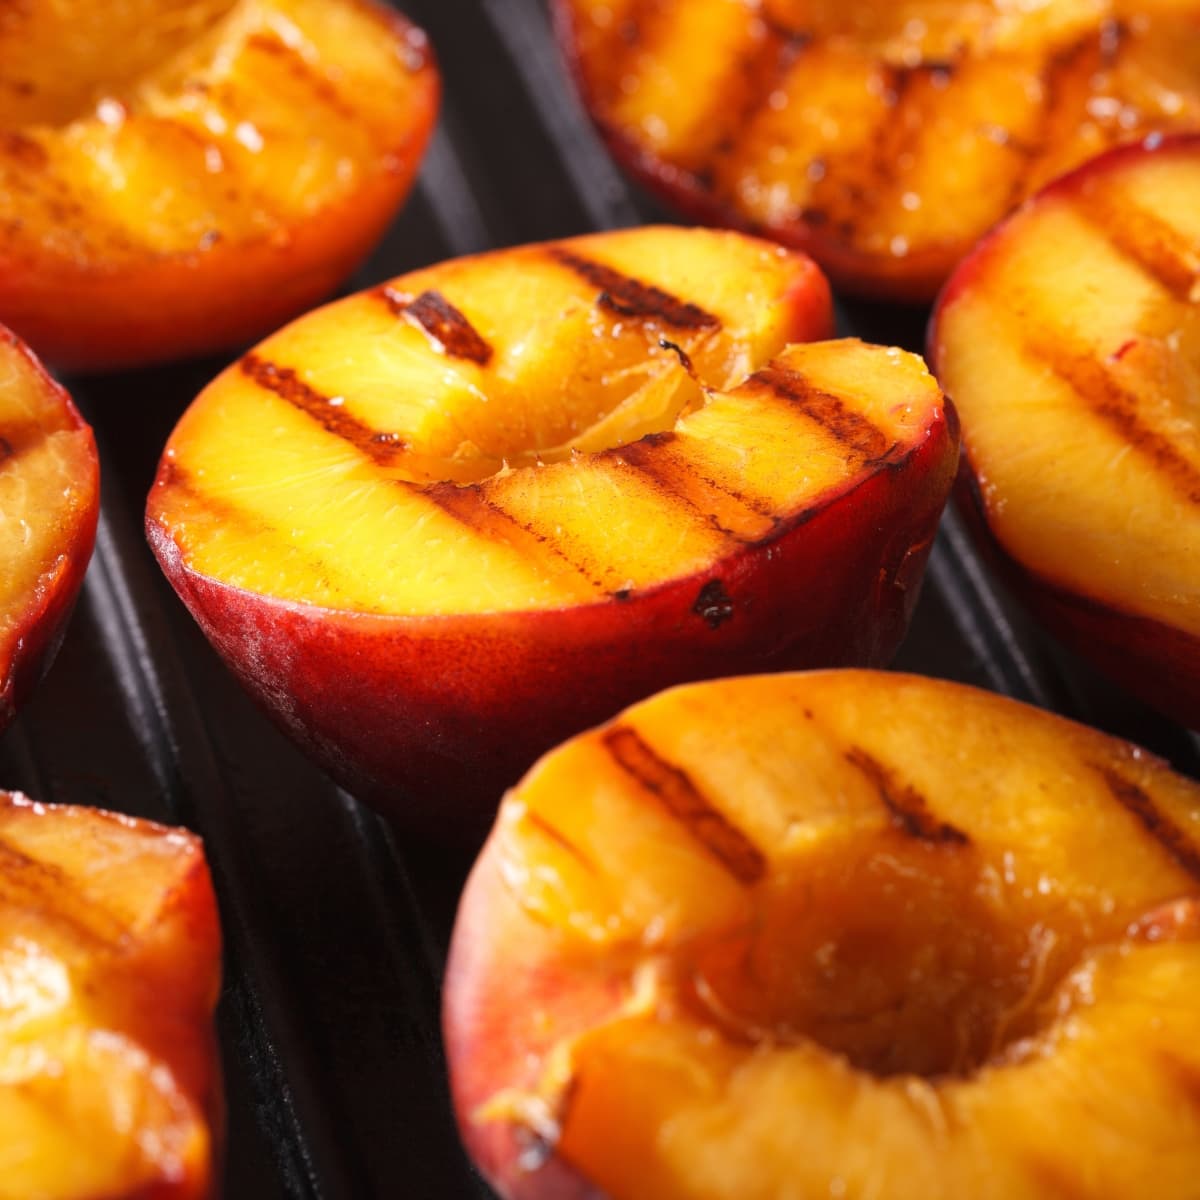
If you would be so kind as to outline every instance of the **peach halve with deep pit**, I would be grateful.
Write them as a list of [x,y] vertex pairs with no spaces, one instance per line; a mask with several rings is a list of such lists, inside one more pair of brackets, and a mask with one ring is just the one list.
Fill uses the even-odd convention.
[[1112,151],[1048,187],[986,239],[955,273],[936,309],[930,336],[930,361],[961,411],[964,426],[963,505],[983,543],[1014,587],[1057,636],[1147,703],[1198,729],[1200,721],[1200,136],[1181,136]]
[[445,834],[488,822],[501,790],[551,744],[670,682],[805,664],[883,663],[902,638],[958,455],[955,419],[919,358],[855,341],[806,343],[829,332],[829,292],[810,260],[742,235],[654,227],[526,247],[438,265],[317,311],[271,338],[215,380],[171,435],[148,507],[148,536],[173,585],[245,686],[342,781],[395,810],[406,792],[408,818]]
[[994,695],[934,680],[859,670],[719,680],[668,690],[546,755],[508,796],[465,890],[455,927],[444,990],[444,1030],[456,1110],[467,1149],[505,1200],[778,1200],[781,1196],[1009,1200],[1194,1198],[1200,1163],[1200,787],[1131,745]]
[[424,34],[374,0],[128,0],[118,4],[57,0],[52,3],[6,5],[0,23],[0,317],[56,366],[100,370],[161,361],[236,345],[262,335],[329,294],[374,246],[410,188],[436,115],[440,83]]
[[65,629],[92,552],[99,512],[99,466],[93,435],[69,397],[18,339],[0,326],[0,731],[5,727],[49,663]]

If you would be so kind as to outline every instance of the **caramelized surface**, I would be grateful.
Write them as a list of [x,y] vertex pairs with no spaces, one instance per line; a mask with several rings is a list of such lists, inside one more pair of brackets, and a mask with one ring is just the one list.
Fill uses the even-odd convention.
[[245,243],[291,236],[296,225],[352,196],[376,177],[411,169],[424,137],[436,87],[423,39],[384,10],[358,0],[191,0],[187,3],[94,5],[72,2],[11,9],[0,24],[0,64],[11,63],[0,101],[0,249],[15,264],[37,259],[114,271],[152,257],[197,254],[222,242]]
[[821,333],[827,321],[824,287],[806,261],[736,235],[654,228],[526,248],[438,266],[325,308],[269,339],[207,389],[172,434],[149,511],[175,540],[192,570],[252,591],[332,607],[374,612],[441,613],[547,608],[595,600],[685,576],[755,543],[906,455],[941,417],[941,398],[915,357],[851,341],[784,347],[789,337]]
[[1200,2],[1183,0],[1147,4],[1112,0],[1043,0],[1039,3],[846,0],[559,0],[561,23],[589,108],[620,156],[683,205],[705,216],[757,228],[811,251],[843,284],[927,298],[979,235],[1050,178],[1110,145],[1152,130],[1195,128],[1200,121]]
[[89,810],[46,807],[0,792],[0,1164],[0,1198],[54,1200],[168,1199],[208,1197],[213,1183],[212,1159],[220,1105],[210,1024],[219,984],[219,938],[215,905],[200,844],[188,834]]
[[1200,635],[1200,397],[1200,141],[1189,139],[1151,153],[1123,153],[1057,186],[1011,220],[962,271],[943,304],[933,340],[939,374],[962,414],[968,458],[977,478],[988,525],[1009,555],[1047,581],[1121,609]]
[[67,399],[12,337],[0,329],[0,724],[15,653],[38,613],[64,584],[74,561],[89,555],[98,499],[98,481],[93,437]]
[[[784,1195],[931,1197],[1191,1196],[1200,1163],[1200,1009],[1200,788],[1133,747],[995,696],[929,680],[849,671],[722,681],[667,691],[546,756],[506,799],[459,916],[447,994],[448,1042],[479,1055],[454,1061],[463,1119],[472,1137],[511,1123],[528,1155],[505,1178],[509,1195],[539,1196],[537,1164],[554,1153],[611,1197],[767,1199]],[[512,1005],[498,1013],[495,988],[501,973]]]

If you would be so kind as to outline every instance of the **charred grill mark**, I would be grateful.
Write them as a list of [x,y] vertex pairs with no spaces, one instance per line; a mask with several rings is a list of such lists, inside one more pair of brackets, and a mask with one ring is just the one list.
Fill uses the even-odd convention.
[[1099,196],[1082,196],[1075,201],[1075,209],[1120,253],[1180,302],[1193,303],[1200,297],[1196,290],[1200,284],[1200,245],[1193,243],[1155,214],[1124,201],[1119,204],[1107,202]]
[[1143,422],[1138,396],[1123,387],[1106,368],[1085,350],[1073,352],[1061,345],[1029,343],[1027,348],[1077,395],[1083,404],[1114,429],[1121,439],[1152,464],[1191,503],[1200,505],[1200,472],[1168,437]]
[[1100,55],[1096,35],[1088,34],[1050,56],[1039,71],[1040,105],[1038,128],[1024,143],[1010,143],[1019,156],[1016,160],[1006,209],[1012,209],[1031,192],[1031,177],[1039,164],[1074,133],[1084,112],[1085,98],[1090,89],[1092,76],[1100,67]]
[[[160,492],[176,492],[186,497],[196,508],[201,509],[224,529],[236,530],[245,539],[267,539],[272,546],[284,547],[302,561],[308,574],[314,578],[331,578],[335,573],[329,562],[299,549],[260,513],[207,492],[177,460],[168,457],[160,465],[152,496]],[[159,498],[153,502],[158,522],[166,527],[167,537],[171,536],[170,521],[164,521],[162,514],[167,500]],[[179,548],[186,560],[187,551],[181,544]]]
[[1095,765],[1094,769],[1100,774],[1116,802],[1136,819],[1149,836],[1157,841],[1181,869],[1194,879],[1200,882],[1200,848],[1170,816],[1159,808],[1150,795],[1138,785],[1106,765]]
[[1161,1049],[1159,1053],[1159,1065],[1175,1091],[1189,1108],[1200,1110],[1200,1062],[1187,1059],[1177,1053]]
[[616,726],[604,735],[604,744],[618,766],[644,791],[655,797],[666,811],[676,820],[741,883],[752,886],[765,876],[767,868],[765,856],[752,841],[702,794],[685,771],[662,758],[629,726]]
[[25,169],[41,171],[46,168],[50,161],[49,153],[41,143],[26,135],[16,131],[0,131],[0,155],[11,159]]
[[746,382],[758,390],[783,400],[825,429],[832,437],[865,462],[881,461],[891,454],[896,447],[886,434],[861,414],[851,409],[837,396],[812,386],[804,376],[795,371],[769,365],[755,374]]
[[785,86],[790,72],[810,40],[808,35],[787,30],[763,14],[758,14],[762,19],[747,22],[752,42],[736,57],[732,55],[724,86],[713,89],[709,113],[694,125],[707,132],[707,145],[688,156],[687,166],[692,177],[702,189],[714,191],[721,200],[730,201],[736,193],[747,145],[754,140],[744,137],[762,111],[766,109],[774,93]]
[[49,434],[68,427],[62,424],[55,429],[47,429],[35,420],[28,419],[17,422],[11,422],[0,429],[0,467],[9,461],[19,457],[41,443]]
[[493,349],[472,325],[465,315],[436,290],[427,290],[412,299],[385,285],[375,292],[393,313],[423,331],[436,349],[451,357],[469,360],[485,367],[493,358]]
[[910,784],[896,780],[889,769],[860,747],[854,746],[845,753],[845,760],[862,773],[876,789],[895,827],[906,836],[941,845],[965,846],[970,844],[969,836],[951,824],[940,819],[930,810],[927,799]]
[[555,826],[533,810],[527,808],[524,815],[525,821],[565,852],[590,874],[598,874],[596,865],[589,856]]
[[619,316],[640,320],[656,320],[677,329],[694,330],[718,330],[721,326],[720,320],[692,303],[681,300],[654,286],[625,275],[608,266],[582,256],[562,245],[547,249],[548,256],[600,291],[596,304]]
[[85,899],[61,869],[29,856],[0,838],[0,897],[28,912],[36,914],[53,923],[70,931],[71,935],[94,946],[111,945],[121,938],[126,931],[108,912]]
[[672,4],[665,5],[659,0],[632,0],[619,21],[609,21],[604,27],[595,21],[588,21],[585,30],[581,16],[572,16],[571,21],[578,22],[581,47],[581,66],[587,75],[587,88],[602,110],[609,111],[622,95],[622,81],[635,72],[637,59],[648,53],[653,53],[660,37],[671,29]]
[[279,63],[281,67],[315,96],[327,109],[348,122],[361,122],[363,114],[343,96],[329,79],[314,68],[304,57],[274,34],[258,32],[250,35],[245,42],[248,47]]
[[677,438],[671,433],[649,435],[606,454],[609,458],[634,470],[654,488],[655,492],[671,505],[685,508],[723,536],[741,544],[750,544],[756,540],[751,533],[740,533],[727,526],[713,509],[739,502],[733,494],[695,473],[686,459],[668,449]]
[[328,432],[345,440],[364,456],[379,466],[390,466],[403,456],[407,448],[405,443],[391,435],[375,429],[344,410],[340,397],[327,397],[303,381],[294,369],[263,359],[252,352],[239,361],[240,370],[259,387],[276,395],[307,415]]
[[584,565],[573,560],[559,543],[534,527],[519,520],[489,497],[485,484],[458,485],[451,483],[435,483],[421,489],[423,495],[445,512],[463,525],[488,539],[512,544],[531,559],[547,554],[557,559],[598,593],[604,594],[607,590],[603,582],[591,574]]

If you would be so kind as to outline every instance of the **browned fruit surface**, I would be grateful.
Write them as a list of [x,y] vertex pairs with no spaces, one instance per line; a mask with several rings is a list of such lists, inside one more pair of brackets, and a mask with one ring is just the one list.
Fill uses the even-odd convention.
[[99,508],[98,462],[93,436],[64,390],[51,380],[39,363],[16,338],[0,326],[0,730],[7,724],[53,654],[80,586],[92,551]]
[[441,264],[316,311],[272,337],[210,384],[170,437],[147,509],[147,533],[170,580],[241,680],[293,735],[354,790],[445,834],[487,828],[500,793],[548,746],[664,686],[688,679],[801,666],[885,663],[904,634],[958,453],[954,416],[918,357],[854,340],[819,341],[831,324],[828,285],[808,258],[742,234],[662,227],[635,229],[513,249]]
[[371,0],[135,0],[60,0],[0,8],[0,316],[50,360],[75,367],[102,368],[156,361],[225,346],[263,333],[327,294],[372,247],[409,189],[435,118],[439,83],[423,33]]
[[460,1127],[477,1161],[505,1198],[606,1196],[610,1200],[778,1200],[779,1196],[946,1200],[1195,1198],[1200,1160],[1200,787],[1133,746],[992,694],[916,677],[846,671],[723,680],[666,691],[545,756],[507,797],[459,908],[444,993],[446,1039]]
[[216,907],[201,844],[191,834],[89,809],[38,805],[18,795],[0,794],[0,1197],[4,1200],[195,1200],[214,1195],[214,1151],[221,1134],[221,1098],[211,1021],[219,987],[220,939]]
[[924,0],[555,0],[561,37],[590,112],[617,157],[647,184],[694,217],[763,232],[810,252],[841,286],[861,292],[927,300],[980,235],[1046,181],[1109,146],[1149,132],[1200,127],[1200,4],[1195,0],[1052,0],[1031,4],[997,0],[958,4]]
[[1055,632],[1148,702],[1187,723],[1200,728],[1200,340],[1200,136],[1183,136],[1112,151],[1051,186],[994,233],[960,266],[939,303],[930,338],[931,361],[963,415],[965,501],[1009,577]]

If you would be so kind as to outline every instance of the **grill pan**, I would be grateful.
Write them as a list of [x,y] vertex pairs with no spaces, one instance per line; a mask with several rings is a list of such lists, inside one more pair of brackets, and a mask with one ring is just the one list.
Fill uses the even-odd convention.
[[[0,740],[0,785],[51,802],[97,805],[190,826],[204,836],[220,899],[226,944],[226,983],[219,1014],[228,1106],[226,1200],[406,1198],[412,1200],[488,1200],[492,1195],[460,1150],[449,1104],[438,1022],[439,990],[455,904],[471,857],[404,839],[314,769],[245,699],[161,577],[142,538],[142,510],[158,455],[181,409],[233,355],[172,368],[67,380],[101,444],[104,497],[97,550],[59,660],[22,716]],[[430,34],[444,74],[444,111],[416,192],[350,290],[456,254],[670,217],[625,182],[596,139],[565,79],[542,0],[406,0],[404,10]],[[951,511],[935,546],[922,599],[896,667],[983,686],[1052,709],[1141,743],[1193,776],[1200,776],[1200,748],[1194,736],[1147,711],[1039,632],[989,575]],[[840,331],[921,350],[926,312],[858,303],[839,308]]]

